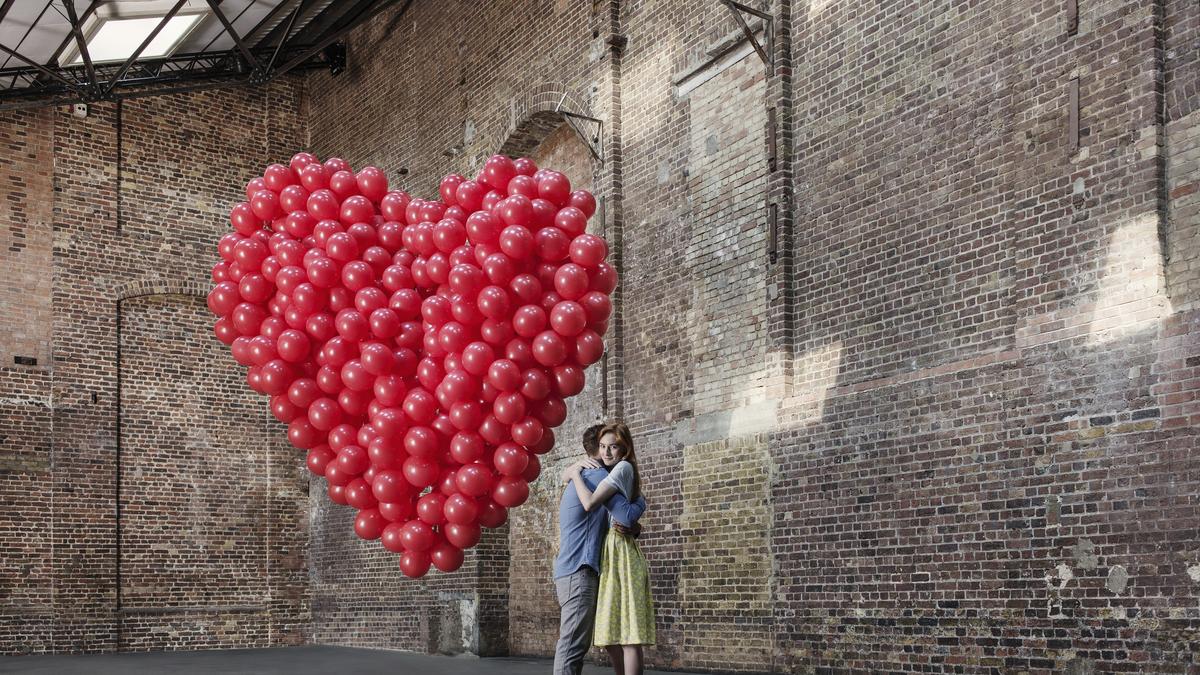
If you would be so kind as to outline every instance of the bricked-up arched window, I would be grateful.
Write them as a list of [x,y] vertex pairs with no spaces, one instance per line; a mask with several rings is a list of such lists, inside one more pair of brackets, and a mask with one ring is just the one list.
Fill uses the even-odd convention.
[[[557,473],[562,462],[580,455],[580,440],[584,429],[601,418],[603,411],[602,365],[598,364],[587,370],[587,384],[583,392],[569,401],[570,412],[566,424],[555,430],[557,443],[551,454],[543,458],[543,477],[532,485],[529,501],[522,508],[511,511],[509,542],[511,554],[509,599],[511,616],[519,618],[520,625],[557,627],[559,617],[559,609],[551,580],[553,558],[557,551],[557,514],[562,485],[547,478]],[[524,126],[519,139],[512,139],[505,145],[506,151],[530,157],[541,167],[557,170],[567,175],[575,188],[594,191],[593,174],[596,166],[591,152],[573,129],[555,113],[539,113],[540,118]],[[541,630],[512,630],[510,640],[513,653],[552,654],[557,636],[557,629]],[[588,228],[599,233],[601,225],[594,216]]]

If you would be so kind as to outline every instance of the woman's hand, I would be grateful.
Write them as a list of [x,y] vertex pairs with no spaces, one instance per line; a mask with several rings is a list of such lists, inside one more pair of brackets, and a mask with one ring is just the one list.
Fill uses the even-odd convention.
[[580,475],[583,469],[589,469],[600,468],[601,464],[599,461],[591,458],[583,458],[569,465],[562,470],[560,474],[561,482],[564,483],[568,482],[575,476]]

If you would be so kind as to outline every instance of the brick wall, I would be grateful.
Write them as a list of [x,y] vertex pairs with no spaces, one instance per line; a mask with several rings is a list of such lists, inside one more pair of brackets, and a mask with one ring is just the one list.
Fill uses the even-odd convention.
[[[437,652],[548,654],[557,610],[549,577],[557,472],[592,419],[621,416],[634,427],[649,505],[641,544],[650,562],[660,642],[647,659],[660,667],[773,672],[1185,672],[1195,665],[1200,570],[1195,471],[1200,322],[1196,307],[1196,50],[1200,13],[1184,0],[1083,2],[1072,34],[1061,1],[864,3],[856,0],[770,0],[776,69],[768,75],[719,2],[548,1],[512,6],[455,1],[388,11],[350,37],[351,68],[336,78],[317,72],[301,87],[126,102],[121,194],[117,219],[116,110],[106,105],[81,122],[58,111],[7,116],[4,137],[21,149],[51,137],[55,161],[51,369],[0,366],[4,384],[1,546],[6,547],[1,624],[7,651],[94,649],[135,648],[301,641],[310,583],[312,641]],[[605,204],[593,227],[611,240],[622,275],[607,361],[593,370],[526,505],[474,550],[458,573],[404,581],[393,556],[353,536],[348,509],[329,505],[319,480],[306,486],[295,454],[277,442],[253,457],[273,468],[268,490],[277,544],[262,549],[270,568],[271,617],[232,604],[220,613],[129,616],[114,613],[114,488],[116,379],[116,298],[127,297],[134,321],[165,322],[163,352],[185,349],[212,241],[244,175],[302,145],[307,132],[314,151],[384,168],[402,188],[429,196],[443,173],[472,173],[497,148],[534,153],[590,185]],[[557,103],[604,121],[600,163],[555,120]],[[780,162],[769,168],[763,139],[768,107],[777,110]],[[1068,85],[1079,80],[1079,146],[1068,138]],[[770,260],[766,202],[778,206],[781,250]],[[132,578],[160,561],[120,555]],[[12,258],[16,270],[38,269],[29,248]],[[212,600],[236,604],[249,579]],[[162,536],[134,518],[130,536]],[[213,543],[203,537],[176,545],[184,553]],[[186,186],[168,204],[164,179]],[[176,576],[184,598],[197,577]],[[227,464],[205,480],[237,472]]]
[[[205,301],[216,238],[228,229],[227,214],[249,176],[271,161],[285,159],[306,137],[301,83],[294,81],[265,90],[229,90],[92,105],[88,118],[73,118],[65,108],[2,115],[0,130],[13,143],[5,148],[5,233],[24,233],[25,248],[5,253],[4,318],[0,437],[1,550],[0,649],[7,653],[97,651],[262,646],[303,643],[308,633],[307,531],[303,506],[308,491],[302,455],[287,446],[279,423],[269,422],[263,399],[249,396],[242,371],[217,347]],[[30,334],[45,342],[36,367],[12,365],[10,354],[31,351]],[[7,330],[18,323],[26,334]]]
[[[635,427],[650,503],[642,545],[651,562],[660,644],[648,653],[651,664],[672,667],[800,672],[832,667],[858,671],[1180,671],[1194,658],[1197,605],[1194,476],[1184,460],[1195,446],[1197,327],[1194,305],[1195,49],[1198,26],[1194,2],[1084,1],[1072,35],[1061,1],[882,3],[776,0],[755,5],[772,13],[776,71],[768,76],[719,2],[530,3],[527,16],[467,3],[416,4],[400,20],[389,14],[351,38],[351,52],[371,54],[339,79],[312,75],[313,145],[410,173],[409,187],[428,193],[446,171],[471,172],[494,149],[532,149],[554,129],[537,102],[562,97],[604,120],[605,161],[594,172],[622,275],[602,403]],[[547,653],[553,638],[553,590],[545,576],[554,490],[540,484],[510,532],[510,646],[515,653]],[[1079,79],[1081,135],[1074,150],[1068,137],[1068,85]],[[764,135],[768,107],[777,109],[780,164],[768,168]],[[781,249],[772,263],[765,217],[768,199],[779,207]],[[590,409],[572,411],[566,428],[582,427]]]

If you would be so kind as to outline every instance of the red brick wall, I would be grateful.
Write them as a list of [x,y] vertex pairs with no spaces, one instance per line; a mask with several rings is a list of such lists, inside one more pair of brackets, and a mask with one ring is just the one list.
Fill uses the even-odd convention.
[[[6,148],[6,171],[40,179],[7,185],[6,202],[22,207],[5,213],[4,227],[28,229],[30,246],[18,254],[4,283],[6,323],[16,314],[46,339],[47,357],[35,367],[2,365],[0,413],[0,541],[4,562],[0,578],[0,649],[8,653],[242,647],[301,643],[308,634],[306,480],[302,455],[286,445],[280,424],[268,421],[264,400],[249,396],[242,370],[217,348],[205,302],[216,239],[228,228],[227,209],[240,198],[244,181],[268,162],[284,159],[306,139],[301,86],[296,80],[267,90],[236,90],[133,100],[120,104],[94,104],[87,119],[72,118],[64,108],[3,115],[0,126],[6,138],[36,138],[37,153]],[[18,216],[42,205],[47,213],[33,230]],[[46,285],[46,315],[39,314],[37,285]],[[5,332],[6,359],[21,339]],[[8,297],[26,296],[21,306],[10,306]]]

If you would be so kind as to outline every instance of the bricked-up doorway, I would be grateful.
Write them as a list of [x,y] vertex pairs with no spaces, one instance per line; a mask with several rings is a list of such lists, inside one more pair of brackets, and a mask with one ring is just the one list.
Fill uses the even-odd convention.
[[239,368],[223,354],[222,344],[207,338],[211,317],[201,296],[153,293],[124,299],[117,304],[120,340],[117,365],[119,378],[118,515],[118,605],[120,649],[269,646],[269,623],[272,528],[268,518],[272,475],[269,450],[279,439],[260,400],[245,385]]

